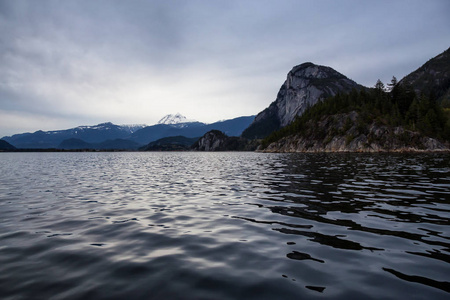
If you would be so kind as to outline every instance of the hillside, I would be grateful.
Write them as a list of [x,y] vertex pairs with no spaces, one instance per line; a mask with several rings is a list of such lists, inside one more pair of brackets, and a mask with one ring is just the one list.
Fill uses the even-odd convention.
[[442,53],[431,59],[418,69],[403,78],[399,84],[412,86],[417,94],[419,95],[423,93],[427,96],[435,99],[439,102],[443,104],[444,107],[450,107],[450,48]]
[[397,84],[389,94],[380,87],[367,91],[363,90],[359,91],[355,90],[348,94],[341,94],[323,101],[308,109],[304,114],[289,125],[280,130],[273,133],[262,142],[262,150],[269,152],[339,152],[343,151],[360,152],[407,151],[427,151],[448,150],[450,137],[450,122],[439,105],[425,96],[417,96],[414,91],[401,85]]

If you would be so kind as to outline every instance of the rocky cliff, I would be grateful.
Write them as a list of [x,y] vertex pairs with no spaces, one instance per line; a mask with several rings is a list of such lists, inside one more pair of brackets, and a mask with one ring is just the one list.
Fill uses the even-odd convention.
[[253,122],[242,134],[243,137],[251,139],[260,138],[264,138],[272,132],[287,125],[294,120],[296,116],[300,116],[307,108],[314,105],[320,100],[336,95],[337,93],[348,92],[355,88],[361,88],[361,86],[333,69],[329,67],[317,65],[308,62],[294,67],[288,74],[286,80],[279,90],[276,100],[267,108],[258,114]]
[[270,144],[262,152],[399,152],[422,151],[450,151],[449,146],[444,144],[436,139],[425,136],[418,132],[407,130],[400,126],[395,127],[382,124],[374,121],[367,126],[361,126],[360,120],[360,116],[357,112],[353,112],[335,115],[324,116],[319,122],[309,121],[301,134],[290,135]]

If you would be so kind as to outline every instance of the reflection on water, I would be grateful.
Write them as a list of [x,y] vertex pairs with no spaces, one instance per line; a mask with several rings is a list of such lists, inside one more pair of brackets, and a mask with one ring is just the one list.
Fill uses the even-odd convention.
[[0,158],[0,293],[4,299],[104,299],[129,297],[135,299],[298,299],[306,298],[363,299],[447,299],[450,291],[450,158],[448,154],[371,155],[367,154],[273,154],[251,153],[1,153]]

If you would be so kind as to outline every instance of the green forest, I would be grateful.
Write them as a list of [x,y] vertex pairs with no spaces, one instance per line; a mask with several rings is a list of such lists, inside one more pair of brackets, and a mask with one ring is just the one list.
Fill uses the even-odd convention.
[[[424,135],[446,141],[450,140],[450,108],[444,108],[433,93],[417,95],[412,86],[398,83],[394,76],[386,88],[379,79],[373,88],[363,88],[359,90],[354,89],[349,94],[339,94],[319,102],[305,111],[301,116],[296,118],[291,124],[271,134],[262,141],[262,148],[267,147],[270,143],[275,142],[284,137],[295,134],[302,134],[314,130],[314,125],[328,116],[347,113],[354,111],[358,113],[357,126],[359,134],[366,134],[370,125],[374,122],[380,125],[385,125],[394,127],[401,126],[405,129],[418,132]],[[324,136],[329,133],[317,133]],[[353,122],[347,126],[353,126]]]

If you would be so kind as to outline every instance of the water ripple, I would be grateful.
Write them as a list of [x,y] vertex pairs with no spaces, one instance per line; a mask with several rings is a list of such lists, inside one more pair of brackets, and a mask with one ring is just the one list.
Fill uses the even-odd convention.
[[0,158],[0,294],[3,299],[115,299],[119,298],[148,299],[280,299],[319,298],[346,299],[350,298],[381,299],[447,299],[450,291],[450,157],[446,154],[387,155],[383,154],[273,154],[251,153],[1,153]]

